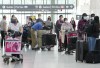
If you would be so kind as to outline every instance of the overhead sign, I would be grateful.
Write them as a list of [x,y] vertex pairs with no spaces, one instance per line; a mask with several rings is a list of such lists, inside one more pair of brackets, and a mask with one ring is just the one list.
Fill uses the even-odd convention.
[[62,4],[56,4],[50,5],[52,4],[48,5],[46,5],[40,4],[42,5],[38,4],[40,5],[16,5],[18,4],[14,5],[6,4],[4,5],[5,4],[1,5],[0,4],[0,9],[14,9],[21,10],[22,9],[23,10],[28,9],[30,11],[32,9],[36,10],[41,9],[48,10],[52,10],[65,9],[73,9],[74,7],[74,5],[72,4],[66,4],[68,5]]
[[57,11],[57,9],[15,9],[18,11]]

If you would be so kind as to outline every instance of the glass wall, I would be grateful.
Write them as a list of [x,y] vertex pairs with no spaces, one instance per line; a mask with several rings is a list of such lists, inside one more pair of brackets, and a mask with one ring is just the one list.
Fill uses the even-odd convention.
[[[18,18],[19,22],[21,22],[23,24],[27,23],[26,22],[26,16],[28,16],[35,15],[37,18],[37,14],[40,13],[42,14],[42,18],[43,20],[47,20],[47,17],[53,15],[55,19],[54,18],[53,22],[56,22],[57,19],[59,19],[59,15],[63,15],[63,16],[68,18],[70,21],[71,17],[77,17],[75,16],[76,12],[76,0],[0,0],[0,6],[1,4],[0,11],[0,20],[1,20],[3,15],[6,15],[7,17],[7,21],[10,22],[11,15],[13,15],[13,14]],[[52,11],[50,8],[49,11],[47,10],[37,10],[37,11],[33,9],[29,9],[21,11],[16,10],[15,8],[18,8],[21,6],[19,5],[42,5],[40,4],[45,5],[49,5],[56,4],[54,5],[64,4],[62,5],[73,4],[74,5],[74,9],[63,9],[63,8],[55,10],[56,11]],[[10,5],[10,6],[6,8],[8,9],[4,9],[7,7],[4,7],[8,5]],[[11,7],[14,6],[15,6],[14,8]],[[27,9],[27,6],[23,6],[26,7]],[[15,5],[19,6],[17,7]]]

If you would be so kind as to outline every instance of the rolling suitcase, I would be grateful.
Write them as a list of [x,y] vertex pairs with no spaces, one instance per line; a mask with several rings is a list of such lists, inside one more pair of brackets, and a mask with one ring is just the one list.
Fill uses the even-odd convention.
[[100,39],[97,39],[96,42],[95,50],[96,50],[100,51]]
[[88,51],[88,47],[87,42],[83,40],[79,40],[78,42],[77,40],[76,49],[76,62],[79,61],[83,62],[86,55]]
[[54,34],[43,34],[42,37],[42,41],[43,45],[56,45],[56,35]]
[[100,63],[100,51],[90,51],[92,52],[88,52],[85,58],[85,62],[88,63]]

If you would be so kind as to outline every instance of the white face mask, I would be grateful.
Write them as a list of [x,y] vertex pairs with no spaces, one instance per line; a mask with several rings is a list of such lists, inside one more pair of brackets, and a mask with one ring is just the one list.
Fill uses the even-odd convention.
[[86,21],[88,19],[86,15],[84,18]]
[[94,20],[94,17],[91,17],[92,20]]
[[68,21],[65,21],[65,23],[68,23]]

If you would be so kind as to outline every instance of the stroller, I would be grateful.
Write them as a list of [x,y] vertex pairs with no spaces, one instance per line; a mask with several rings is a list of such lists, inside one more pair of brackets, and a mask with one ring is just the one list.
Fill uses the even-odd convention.
[[28,26],[24,26],[23,29],[22,42],[23,48],[25,44],[27,46],[28,48],[30,44],[31,46],[31,38],[30,27]]

